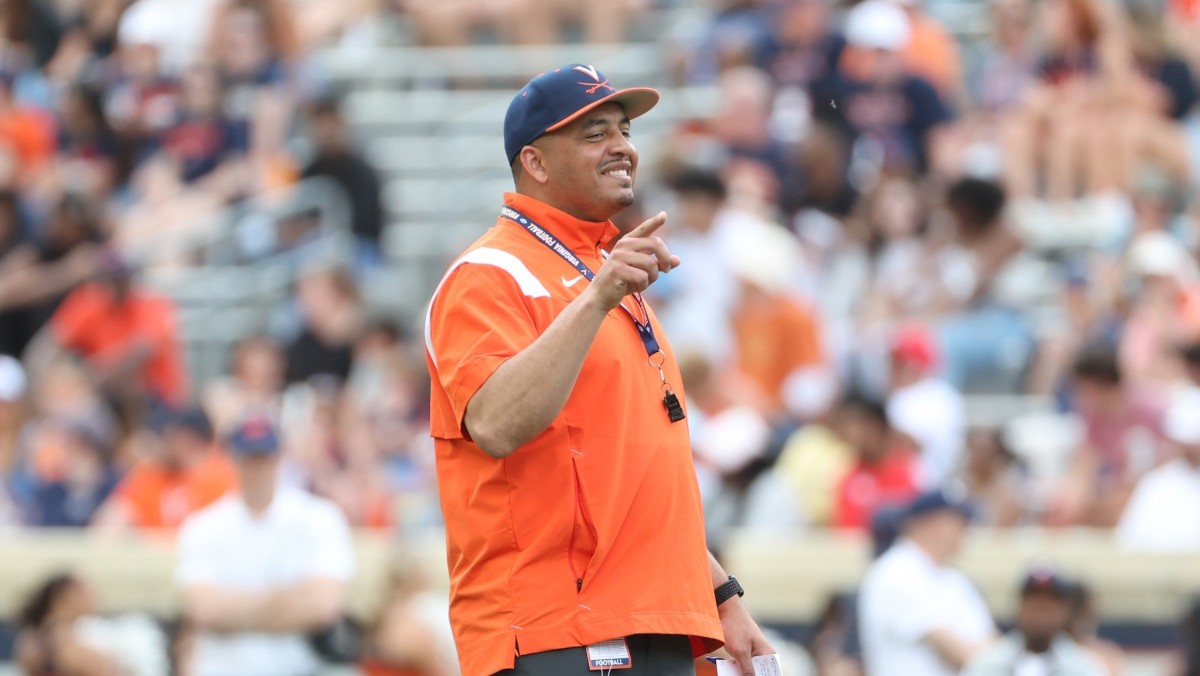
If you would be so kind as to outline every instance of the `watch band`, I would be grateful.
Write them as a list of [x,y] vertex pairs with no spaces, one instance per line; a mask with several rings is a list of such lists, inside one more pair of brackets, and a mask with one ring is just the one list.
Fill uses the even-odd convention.
[[740,597],[744,596],[745,591],[735,577],[730,575],[727,581],[715,589],[716,605],[719,606],[734,596]]

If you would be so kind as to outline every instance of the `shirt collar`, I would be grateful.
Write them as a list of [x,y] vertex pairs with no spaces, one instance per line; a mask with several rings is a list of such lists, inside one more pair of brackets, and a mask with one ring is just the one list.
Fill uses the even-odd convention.
[[905,555],[916,560],[920,561],[922,565],[931,569],[942,570],[943,566],[939,565],[926,551],[915,542],[907,537],[901,536],[895,546],[899,548]]
[[[614,238],[619,234],[619,229],[609,220],[596,222],[579,219],[563,211],[527,195],[507,191],[504,195],[504,204],[509,207],[522,213],[550,232],[564,245],[578,255],[588,255]],[[523,227],[518,224],[510,223],[516,227]],[[508,222],[506,218],[501,221]]]

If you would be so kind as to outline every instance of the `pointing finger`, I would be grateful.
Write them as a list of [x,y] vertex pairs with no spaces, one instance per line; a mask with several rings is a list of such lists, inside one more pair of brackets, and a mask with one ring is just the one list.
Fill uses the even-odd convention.
[[627,236],[634,237],[647,237],[651,235],[665,223],[667,218],[666,213],[661,211],[656,215],[648,219],[631,231]]

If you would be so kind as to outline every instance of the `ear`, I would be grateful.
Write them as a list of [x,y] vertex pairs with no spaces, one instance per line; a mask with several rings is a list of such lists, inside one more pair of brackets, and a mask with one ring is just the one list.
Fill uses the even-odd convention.
[[549,172],[544,162],[545,158],[543,151],[541,149],[531,145],[527,145],[521,149],[518,158],[522,166],[523,174],[537,183],[544,185],[549,182]]

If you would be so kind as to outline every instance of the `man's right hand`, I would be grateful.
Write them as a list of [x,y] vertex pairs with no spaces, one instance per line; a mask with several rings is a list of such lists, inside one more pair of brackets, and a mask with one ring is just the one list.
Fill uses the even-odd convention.
[[605,311],[616,308],[627,295],[643,291],[656,281],[660,273],[666,272],[680,265],[680,258],[670,253],[664,241],[653,234],[667,221],[665,211],[645,221],[620,239],[603,265],[586,292],[594,295]]

